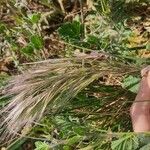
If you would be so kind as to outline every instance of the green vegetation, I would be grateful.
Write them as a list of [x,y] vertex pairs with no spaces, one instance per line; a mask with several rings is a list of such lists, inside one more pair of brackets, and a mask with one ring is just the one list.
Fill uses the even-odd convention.
[[129,110],[139,86],[141,68],[149,64],[150,36],[150,13],[149,0],[96,0],[90,1],[80,0],[76,2],[63,0],[62,1],[44,0],[6,0],[8,1],[0,0],[0,97],[0,116],[1,123],[0,126],[0,148],[4,149],[17,150],[31,149],[40,150],[144,150],[149,149],[149,144],[150,138],[148,134],[136,134],[132,132]]

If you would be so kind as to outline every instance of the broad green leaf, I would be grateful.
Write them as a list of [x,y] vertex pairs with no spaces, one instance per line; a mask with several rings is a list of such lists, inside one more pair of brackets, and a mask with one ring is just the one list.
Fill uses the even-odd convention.
[[125,88],[134,93],[137,93],[139,86],[139,84],[140,78],[134,77],[130,75],[130,76],[127,77],[123,80],[122,87]]
[[69,146],[63,146],[63,150],[71,150]]
[[113,141],[112,142],[111,146],[112,150],[136,150],[138,147],[139,146],[138,139],[136,136],[128,135],[126,135],[121,138],[117,140]]
[[58,31],[61,37],[65,39],[66,40],[70,40],[68,41],[73,40],[79,40],[81,35],[82,29],[82,24],[81,26],[80,22],[74,21],[72,23],[68,22],[70,23],[65,23],[64,25],[60,27]]
[[22,52],[28,55],[30,55],[34,53],[34,49],[32,45],[28,44],[30,45],[28,45],[20,50],[22,51]]
[[32,35],[34,36],[31,36],[30,40],[31,44],[35,47],[34,48],[38,50],[43,48],[43,40],[40,36],[36,35]]
[[82,138],[81,136],[77,135],[71,138],[67,139],[67,143],[68,145],[72,145],[79,142]]
[[50,146],[45,142],[44,142],[39,141],[35,142],[35,148],[36,146],[35,150],[50,150]]
[[74,132],[78,134],[79,135],[83,136],[85,133],[86,128],[85,130],[85,128],[77,127],[73,127]]
[[38,22],[40,19],[41,15],[39,13],[35,13],[31,15],[29,15],[29,17],[30,19],[33,24],[39,23]]

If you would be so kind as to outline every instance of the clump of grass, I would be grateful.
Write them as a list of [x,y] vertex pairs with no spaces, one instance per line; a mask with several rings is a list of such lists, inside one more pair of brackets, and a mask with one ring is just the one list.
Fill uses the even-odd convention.
[[106,60],[102,60],[95,56],[90,57],[69,59],[58,59],[39,63],[30,70],[20,75],[14,77],[9,83],[7,87],[5,87],[4,93],[4,97],[11,97],[10,103],[2,109],[0,113],[2,121],[1,128],[1,141],[7,140],[5,138],[10,138],[15,136],[19,133],[25,128],[32,126],[35,122],[39,122],[42,117],[46,114],[48,110],[55,113],[62,109],[64,106],[80,92],[91,83],[96,80],[104,76],[111,74],[116,77],[119,76],[123,76],[126,74],[131,74],[136,72],[139,70],[134,66],[130,66],[125,64],[121,62]]

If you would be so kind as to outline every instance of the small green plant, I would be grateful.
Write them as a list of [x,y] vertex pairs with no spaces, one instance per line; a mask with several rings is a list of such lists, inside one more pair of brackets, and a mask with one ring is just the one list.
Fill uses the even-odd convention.
[[35,143],[36,148],[33,150],[50,150],[50,149],[49,145],[45,142],[38,141],[36,142]]

